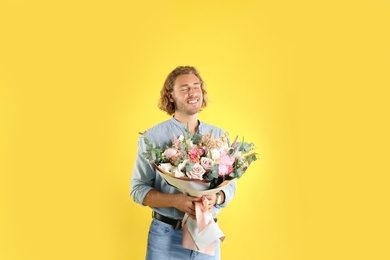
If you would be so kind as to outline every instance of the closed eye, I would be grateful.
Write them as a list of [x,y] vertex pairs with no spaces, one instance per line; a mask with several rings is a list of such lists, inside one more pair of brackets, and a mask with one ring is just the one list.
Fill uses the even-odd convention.
[[180,87],[180,91],[183,92],[189,92],[191,88],[197,91],[201,89],[201,83],[194,83],[192,88],[191,86],[190,88],[190,86],[186,84],[187,85],[183,85]]

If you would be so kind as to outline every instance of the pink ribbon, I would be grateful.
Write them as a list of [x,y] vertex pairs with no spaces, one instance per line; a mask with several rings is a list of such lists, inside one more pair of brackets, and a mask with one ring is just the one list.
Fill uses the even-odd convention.
[[[215,249],[216,243],[215,241],[211,243],[205,247],[200,249],[196,246],[195,242],[190,233],[187,224],[188,216],[189,215],[185,214],[182,225],[183,231],[183,238],[182,243],[183,247],[199,252],[211,255],[215,255]],[[209,201],[206,197],[202,197],[202,202],[195,202],[196,218],[197,226],[199,234],[201,232],[213,222],[213,218],[211,213],[208,209]]]
[[196,216],[199,232],[201,232],[210,224],[211,224],[212,219],[212,215],[210,211],[208,209],[210,201],[205,197],[202,197],[202,202],[196,202],[195,204]]

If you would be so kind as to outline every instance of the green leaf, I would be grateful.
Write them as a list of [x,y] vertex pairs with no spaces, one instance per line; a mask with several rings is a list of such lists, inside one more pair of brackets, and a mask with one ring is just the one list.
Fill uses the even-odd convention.
[[209,173],[208,172],[208,176],[209,180],[215,179],[219,177],[218,172],[218,165],[213,165]]
[[201,140],[203,136],[201,134],[197,133],[193,136],[192,141],[194,144],[199,144],[199,140]]
[[187,162],[185,167],[185,171],[188,172],[190,172],[192,169],[195,163],[188,161]]

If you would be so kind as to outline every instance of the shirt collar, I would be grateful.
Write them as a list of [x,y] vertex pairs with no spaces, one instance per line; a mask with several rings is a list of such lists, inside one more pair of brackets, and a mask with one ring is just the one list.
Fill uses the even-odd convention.
[[[184,131],[186,127],[187,126],[183,124],[178,121],[172,116],[170,120],[173,124],[179,127]],[[202,133],[203,124],[202,123],[199,119],[198,122],[199,123],[197,133]]]

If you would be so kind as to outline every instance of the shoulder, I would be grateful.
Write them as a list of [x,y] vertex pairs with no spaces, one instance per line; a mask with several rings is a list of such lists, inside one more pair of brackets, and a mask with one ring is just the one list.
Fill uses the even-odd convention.
[[155,125],[147,129],[147,132],[150,132],[157,131],[162,128],[169,127],[170,123],[171,120],[169,118],[168,120],[158,123]]
[[159,123],[151,127],[145,131],[143,135],[149,140],[154,143],[162,147],[166,145],[166,143],[167,143],[173,139],[173,137],[172,133],[176,133],[179,131],[175,128],[177,128],[171,118],[167,120]]
[[170,119],[165,121],[164,121],[157,124],[149,128],[145,131],[145,134],[154,136],[155,135],[161,134],[163,132],[171,128],[172,127],[170,121],[171,121]]

